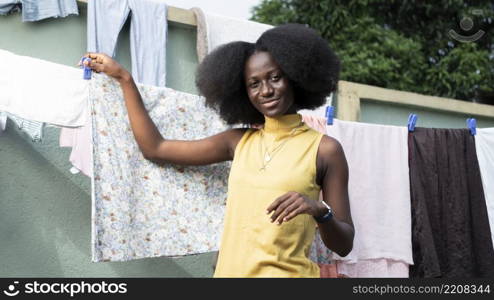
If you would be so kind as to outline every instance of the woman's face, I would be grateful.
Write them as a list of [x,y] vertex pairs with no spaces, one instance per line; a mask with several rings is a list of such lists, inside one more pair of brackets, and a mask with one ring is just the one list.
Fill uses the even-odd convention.
[[245,66],[244,75],[248,97],[256,109],[264,115],[268,117],[280,116],[289,113],[295,113],[293,89],[288,79],[283,73],[270,54],[264,51],[260,52],[256,52],[247,59]]

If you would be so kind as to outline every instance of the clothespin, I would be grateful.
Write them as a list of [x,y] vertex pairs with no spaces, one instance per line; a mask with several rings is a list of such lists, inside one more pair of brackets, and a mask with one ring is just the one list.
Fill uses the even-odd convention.
[[81,68],[83,68],[83,79],[88,80],[90,80],[92,75],[92,70],[88,66],[84,65],[85,60],[86,61],[90,62],[91,60],[91,59],[87,57],[83,57],[81,60]]
[[326,115],[327,125],[331,125],[333,124],[334,112],[334,107],[332,106],[327,106],[326,109]]
[[471,135],[476,135],[476,119],[474,118],[468,118],[466,122],[467,124],[467,126],[470,131]]
[[409,115],[408,122],[408,130],[409,132],[413,132],[415,129],[415,127],[418,117],[416,114],[412,113]]

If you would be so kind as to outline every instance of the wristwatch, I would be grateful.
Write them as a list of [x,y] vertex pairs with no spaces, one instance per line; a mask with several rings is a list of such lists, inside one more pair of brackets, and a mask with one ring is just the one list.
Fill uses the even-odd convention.
[[323,201],[322,200],[323,205],[328,209],[327,213],[322,216],[318,217],[313,216],[315,217],[313,218],[319,223],[324,223],[329,221],[333,216],[333,214],[332,210],[328,204]]

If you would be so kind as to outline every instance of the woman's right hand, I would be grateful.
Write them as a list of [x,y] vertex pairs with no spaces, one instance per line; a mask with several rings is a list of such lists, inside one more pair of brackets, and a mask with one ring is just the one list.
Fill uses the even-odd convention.
[[123,67],[119,63],[109,56],[103,53],[88,53],[83,57],[87,57],[91,59],[91,61],[84,61],[84,65],[87,66],[96,72],[102,72],[120,82],[123,80],[127,80],[132,77],[129,72]]

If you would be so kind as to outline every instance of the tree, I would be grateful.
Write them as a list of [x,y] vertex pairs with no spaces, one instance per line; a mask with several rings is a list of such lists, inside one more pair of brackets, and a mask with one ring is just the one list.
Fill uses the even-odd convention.
[[[403,90],[438,96],[483,102],[494,101],[494,1],[490,0],[469,1],[463,0],[440,0],[436,1],[410,0],[265,0],[253,10],[252,20],[275,25],[286,23],[298,23],[307,24],[318,31],[328,42],[341,59],[342,67],[341,79],[388,88]],[[475,41],[467,41],[457,35],[476,37]],[[474,35],[483,31],[481,38]]]

